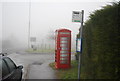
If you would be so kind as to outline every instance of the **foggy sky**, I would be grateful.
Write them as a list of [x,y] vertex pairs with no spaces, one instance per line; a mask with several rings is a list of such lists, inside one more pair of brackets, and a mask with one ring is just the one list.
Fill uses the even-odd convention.
[[[72,20],[72,11],[78,11],[85,10],[84,19],[85,22],[88,18],[89,14],[93,12],[95,10],[99,9],[107,4],[111,4],[107,1],[109,0],[104,0],[104,2],[98,2],[94,0],[93,2],[89,2],[86,0],[84,1],[86,2],[73,2],[75,0],[70,0],[71,2],[68,1],[64,2],[63,0],[60,2],[51,2],[55,0],[52,0],[50,3],[49,1],[43,2],[44,1],[39,2],[36,0],[36,2],[31,1],[31,13],[30,17],[31,17],[30,21],[31,23],[30,27],[31,33],[30,32],[31,37],[36,37],[38,42],[41,43],[44,39],[44,42],[49,43],[49,40],[47,39],[47,35],[52,34],[49,32],[53,32],[57,29],[62,28],[66,28],[71,30],[72,32],[72,42],[75,46],[75,41],[76,35],[80,26],[80,23],[75,23],[71,22]],[[11,41],[13,37],[18,40],[19,40],[20,44],[23,44],[23,46],[27,46],[28,38],[28,32],[29,14],[29,5],[28,1],[30,0],[21,0],[24,2],[15,2],[15,0],[9,0],[12,2],[7,2],[7,0],[5,0],[1,3],[0,4],[0,29],[2,33],[0,35],[0,41],[2,37],[2,40],[11,39]],[[16,0],[18,1],[20,0]],[[77,1],[79,0],[76,0]]]
[[2,50],[2,40],[1,42],[2,36],[2,3],[0,3],[0,53]]

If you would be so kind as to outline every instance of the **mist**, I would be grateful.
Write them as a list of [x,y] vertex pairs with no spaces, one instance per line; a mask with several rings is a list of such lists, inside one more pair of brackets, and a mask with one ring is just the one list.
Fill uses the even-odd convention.
[[[56,29],[62,28],[66,28],[71,30],[72,32],[72,48],[75,49],[75,46],[76,34],[78,34],[78,31],[80,27],[80,23],[73,23],[72,20],[72,11],[79,11],[83,10],[85,11],[84,18],[84,22],[89,18],[89,14],[93,12],[95,10],[99,9],[103,6],[107,4],[106,2],[71,2],[73,3],[67,2],[47,2],[49,3],[41,2],[31,2],[30,19],[30,37],[36,37],[36,43],[39,47],[43,44],[44,44],[50,47],[50,46],[54,48],[53,46],[54,44],[54,39],[50,39],[49,37],[54,37],[54,33]],[[1,13],[0,14],[0,22],[1,26],[0,28],[2,33],[1,34],[0,39],[2,39],[0,45],[3,50],[12,50],[23,49],[27,49],[28,45],[28,37],[29,19],[29,2],[4,2],[0,3],[0,12],[3,12]]]
[[2,52],[2,3],[0,3],[0,52]]

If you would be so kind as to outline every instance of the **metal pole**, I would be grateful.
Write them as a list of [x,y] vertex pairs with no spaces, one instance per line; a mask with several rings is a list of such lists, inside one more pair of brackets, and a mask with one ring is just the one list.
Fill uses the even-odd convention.
[[30,47],[30,28],[31,24],[30,26],[31,21],[30,23],[31,17],[31,0],[29,2],[29,21],[28,34],[28,50]]
[[80,81],[80,77],[81,69],[81,62],[82,50],[82,34],[83,26],[83,22],[84,10],[82,10],[82,18],[80,31],[81,44],[81,51],[79,55],[79,59],[78,68],[78,81]]

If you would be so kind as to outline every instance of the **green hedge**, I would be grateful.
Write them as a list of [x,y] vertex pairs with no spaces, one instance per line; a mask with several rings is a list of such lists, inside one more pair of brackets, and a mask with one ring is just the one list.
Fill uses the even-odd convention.
[[81,73],[81,78],[86,79],[120,79],[120,51],[120,43],[119,45],[120,38],[119,29],[120,29],[119,25],[120,21],[119,22],[120,14],[120,4],[119,2],[117,3],[113,3],[112,5],[108,5],[99,10],[97,10],[93,13],[90,15],[90,19],[85,23],[83,30],[83,46],[82,63],[82,69],[84,69]]

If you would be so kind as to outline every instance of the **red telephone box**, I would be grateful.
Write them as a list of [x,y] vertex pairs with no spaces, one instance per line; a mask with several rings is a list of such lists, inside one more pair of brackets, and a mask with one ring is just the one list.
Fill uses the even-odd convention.
[[67,29],[58,29],[57,31],[56,29],[55,36],[55,67],[59,69],[60,68],[70,68],[71,66],[71,31]]

